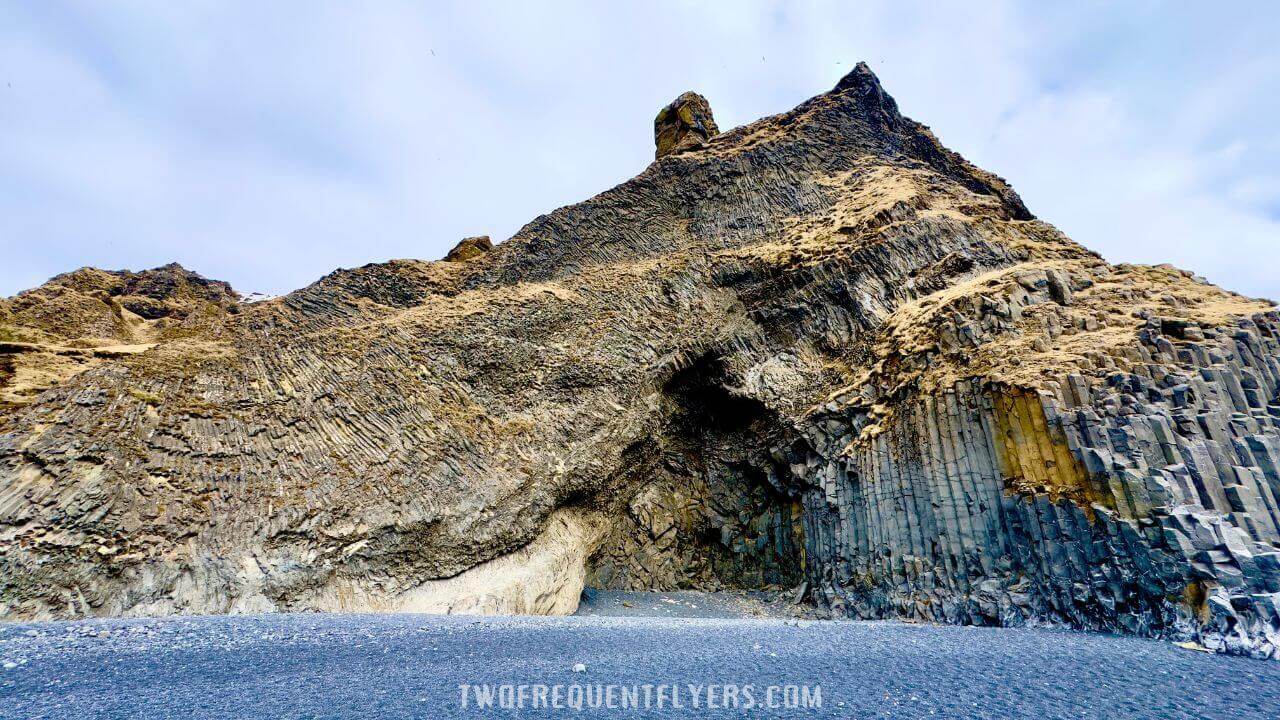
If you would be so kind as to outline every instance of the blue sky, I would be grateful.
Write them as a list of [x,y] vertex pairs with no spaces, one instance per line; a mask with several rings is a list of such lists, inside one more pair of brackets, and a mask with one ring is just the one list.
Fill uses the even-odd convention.
[[397,257],[438,258],[462,236],[484,233],[503,240],[536,215],[591,196],[640,172],[652,158],[652,117],[684,89],[706,94],[724,130],[785,109],[828,89],[859,60],[868,61],[906,114],[931,126],[945,144],[1011,181],[1033,212],[1113,261],[1172,262],[1241,292],[1280,299],[1280,6],[1269,3],[812,2],[612,3],[110,1],[75,2],[0,0],[0,295],[9,295],[79,265],[139,269],[174,261],[243,290],[277,293],[301,287],[334,269]]

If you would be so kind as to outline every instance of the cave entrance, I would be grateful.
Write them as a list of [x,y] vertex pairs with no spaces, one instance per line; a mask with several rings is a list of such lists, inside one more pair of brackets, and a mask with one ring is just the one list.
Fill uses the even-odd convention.
[[790,470],[777,448],[787,447],[787,437],[776,413],[738,389],[721,357],[708,355],[673,374],[663,387],[664,420],[660,432],[627,450],[625,505],[615,509],[615,524],[594,556],[588,584],[596,588],[619,590],[660,590],[781,589],[798,585],[804,574],[804,540],[799,492],[789,484]]

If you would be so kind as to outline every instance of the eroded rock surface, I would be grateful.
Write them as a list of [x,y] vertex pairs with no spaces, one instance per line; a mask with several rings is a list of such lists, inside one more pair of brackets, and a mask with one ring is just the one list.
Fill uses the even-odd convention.
[[492,249],[493,245],[488,236],[477,236],[465,238],[452,248],[446,255],[443,260],[453,262],[464,262],[488,252]]
[[661,158],[667,155],[689,149],[700,147],[719,132],[709,104],[703,96],[694,92],[685,92],[660,111],[654,121],[655,143],[655,158]]
[[171,289],[112,292],[122,275],[87,271],[86,289],[64,277],[0,304],[5,342],[0,367],[0,601],[8,618],[326,609],[568,613],[583,582],[619,589],[788,587],[837,614],[1007,625],[1050,623],[1176,638],[1227,652],[1274,656],[1280,639],[1280,318],[1269,303],[1237,296],[1175,268],[1111,265],[1031,215],[1008,184],[942,147],[927,128],[906,118],[864,65],[827,92],[785,113],[719,135],[710,120],[658,120],[659,159],[630,182],[532,221],[510,240],[461,262],[398,261],[337,272],[283,298],[241,305],[228,288],[177,274]]

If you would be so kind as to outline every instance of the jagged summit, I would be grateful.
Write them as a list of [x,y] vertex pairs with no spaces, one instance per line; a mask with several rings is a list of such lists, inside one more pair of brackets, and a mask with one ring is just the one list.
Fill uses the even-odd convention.
[[34,337],[46,337],[51,340],[100,339],[115,341],[130,341],[142,325],[149,321],[165,321],[148,325],[149,329],[172,328],[195,316],[219,312],[233,312],[239,296],[228,283],[207,279],[174,263],[136,272],[126,270],[112,271],[86,267],[56,276],[40,287],[25,291],[12,298],[0,300],[0,322],[24,329]]
[[[631,181],[533,220],[508,241],[460,262],[395,261],[335,272],[283,298],[248,305],[224,302],[222,291],[174,272],[172,285],[92,274],[0,302],[0,610],[6,618],[312,610],[563,613],[575,607],[583,584],[620,589],[795,587],[826,613],[1001,625],[1051,623],[1178,638],[1228,652],[1275,655],[1280,613],[1280,317],[1267,304],[1236,296],[1174,268],[1111,265],[1031,215],[1008,184],[943,147],[926,127],[904,117],[863,64],[831,90],[788,112],[722,133],[691,99],[654,127],[673,147]],[[134,296],[171,308],[152,320],[128,308]]]
[[893,108],[896,115],[896,103],[884,91],[878,77],[865,61],[859,61],[854,68],[840,79],[831,92],[838,93],[854,91],[864,94],[877,94],[882,97],[876,98],[881,104],[886,104]]
[[[955,189],[979,196],[976,200],[954,196],[948,202],[966,204],[966,212],[1013,220],[1034,219],[1017,194],[1002,178],[977,168],[941,145],[926,127],[896,114],[896,104],[886,95],[855,92],[856,83],[844,91],[823,93],[787,112],[708,137],[696,131],[683,136],[689,142],[678,151],[668,152],[635,178],[583,202],[553,211],[527,224],[490,256],[492,270],[473,277],[474,284],[548,280],[603,263],[653,259],[701,246],[720,250],[734,244],[751,244],[780,231],[784,219],[809,215],[811,196],[772,192],[766,187],[738,187],[744,179],[776,171],[772,168],[802,165],[827,175],[848,174],[848,186],[862,186],[875,195],[878,177],[860,173],[869,168],[911,169],[946,179],[935,186],[946,194]],[[733,198],[736,225],[731,232],[716,232],[715,225],[729,221],[722,212],[726,187],[743,194]],[[668,117],[667,127],[683,127],[667,107],[658,118]]]

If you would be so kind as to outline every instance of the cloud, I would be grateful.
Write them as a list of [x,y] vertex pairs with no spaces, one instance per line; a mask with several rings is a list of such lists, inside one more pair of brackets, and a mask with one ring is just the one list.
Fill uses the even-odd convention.
[[906,113],[931,125],[946,144],[1010,180],[1035,212],[1114,261],[1175,262],[1240,291],[1280,298],[1280,278],[1268,269],[1280,255],[1280,136],[1273,122],[1280,104],[1280,66],[1266,31],[1278,16],[1265,3],[1207,10],[1161,3],[1045,7],[1038,3],[556,3],[155,2],[0,4],[0,218],[0,293],[8,294],[80,265],[141,268],[173,260],[246,290],[287,292],[336,268],[396,257],[438,258],[460,237],[483,232],[504,239],[537,215],[590,196],[639,172],[652,158],[652,114],[683,89],[707,94],[724,129],[782,111],[829,87],[858,60],[869,60]]

